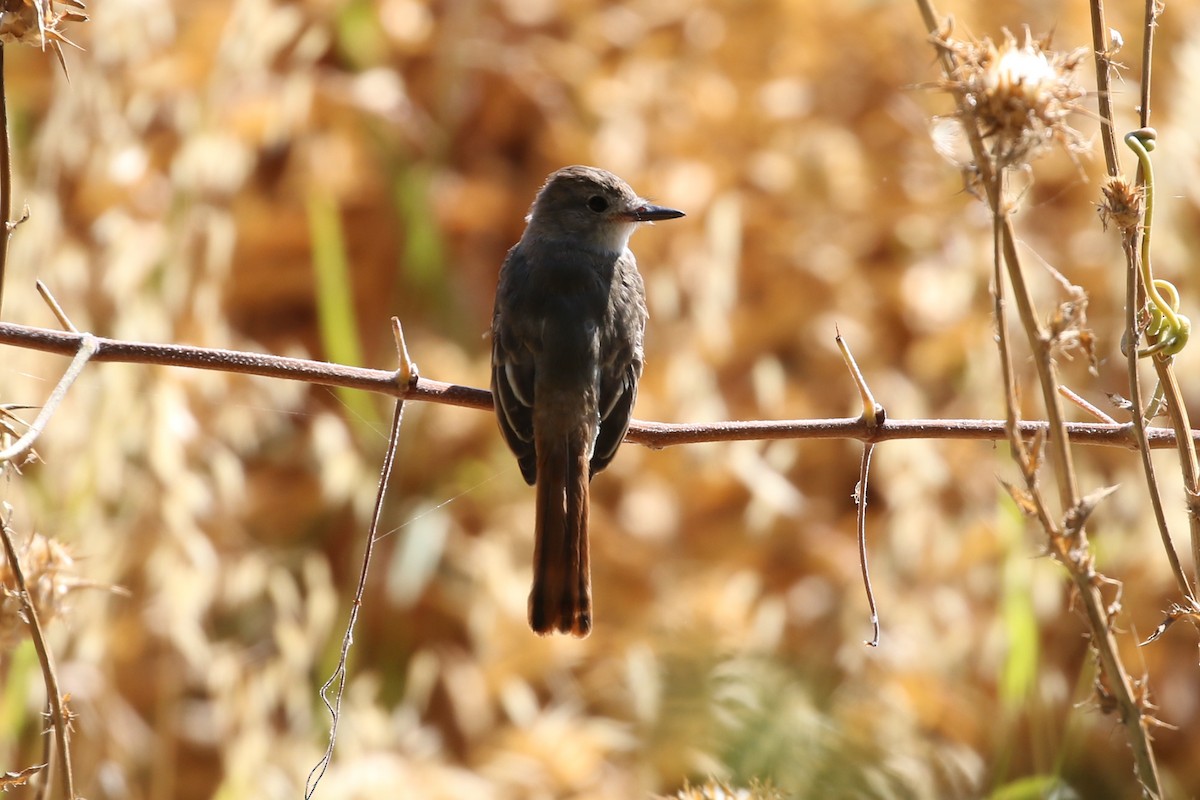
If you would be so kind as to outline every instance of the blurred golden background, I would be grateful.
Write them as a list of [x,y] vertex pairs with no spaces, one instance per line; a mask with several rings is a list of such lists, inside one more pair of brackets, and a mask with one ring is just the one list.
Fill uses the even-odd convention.
[[[952,111],[915,4],[877,2],[313,0],[94,0],[90,21],[67,28],[69,82],[49,51],[5,48],[16,203],[31,212],[13,237],[2,312],[7,321],[55,327],[32,282],[44,279],[80,329],[127,339],[256,350],[394,368],[389,316],[398,315],[423,376],[486,386],[491,302],[498,268],[544,176],[570,162],[602,165],[688,218],[637,232],[632,243],[647,283],[651,316],[637,418],[678,422],[857,415],[858,396],[832,342],[840,328],[890,418],[1004,416],[990,300],[991,220],[930,140],[934,117]],[[355,642],[336,755],[318,798],[626,798],[670,794],[713,777],[744,788],[756,777],[797,798],[1135,797],[1138,793],[1120,725],[1090,701],[1094,668],[1064,578],[996,480],[1016,477],[1003,447],[979,442],[892,442],[877,449],[867,526],[884,638],[873,650],[855,546],[853,500],[861,446],[849,441],[685,445],[656,452],[629,444],[593,486],[594,635],[583,641],[532,636],[524,621],[532,552],[533,500],[488,413],[415,402],[407,407],[395,476]],[[5,496],[43,591],[62,687],[71,697],[76,788],[89,799],[295,798],[323,751],[329,722],[316,693],[334,665],[356,578],[390,414],[387,399],[305,385],[171,368],[98,363],[89,367]],[[1124,583],[1119,641],[1136,678],[1144,672],[1164,723],[1155,740],[1169,796],[1191,796],[1200,786],[1200,721],[1194,632],[1180,626],[1155,645],[1137,649],[1175,597],[1135,456],[1126,450],[1077,449],[1084,491],[1121,483],[1091,523],[1099,569]],[[1046,262],[1089,291],[1099,366],[1063,362],[1064,381],[1100,407],[1122,388],[1123,263],[1117,234],[1102,232],[1096,210],[1103,167],[1098,151],[1089,162],[1053,153],[1035,164],[1015,220],[1028,263]],[[1198,227],[1200,5],[1170,2],[1158,30],[1154,96],[1159,192],[1156,266],[1195,308],[1189,260]],[[0,628],[0,772],[40,761],[45,693],[32,647],[19,624]],[[959,3],[939,9],[981,37],[1027,26],[1068,50],[1090,43],[1084,3]],[[66,360],[5,347],[2,402],[41,404]],[[1126,42],[1115,101],[1122,132],[1136,126],[1141,3],[1107,9]],[[1156,455],[1176,529],[1186,528],[1173,452]],[[1190,398],[1200,397],[1192,349],[1177,361]],[[1049,315],[1061,290],[1047,271],[1037,290]],[[1024,376],[1028,416],[1039,416],[1034,385]],[[1073,123],[1090,136],[1097,124],[1084,111]]]

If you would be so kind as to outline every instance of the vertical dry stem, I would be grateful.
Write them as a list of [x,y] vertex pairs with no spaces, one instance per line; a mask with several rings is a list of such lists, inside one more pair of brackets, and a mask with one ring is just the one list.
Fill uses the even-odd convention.
[[[1200,568],[1200,487],[1195,445],[1189,437],[1188,441],[1177,443],[1177,451],[1184,486],[1194,569]],[[1190,418],[1170,359],[1160,359],[1156,356],[1152,358],[1159,382],[1167,401],[1167,413],[1175,430],[1190,431]],[[1185,581],[1184,596],[1191,603],[1192,611],[1200,608],[1194,588]]]
[[[1015,246],[1015,238],[1004,199],[1003,182],[967,103],[962,87],[956,83],[958,65],[954,54],[948,48],[939,47],[939,55],[973,154],[973,160],[996,225],[998,244],[996,249],[1012,289],[1012,295],[1031,350],[1049,425],[1047,441],[1061,505],[1062,531],[1038,494],[1037,468],[1019,437],[1013,437],[1013,450],[1046,531],[1053,554],[1070,574],[1086,617],[1101,670],[1101,678],[1117,707],[1134,757],[1137,773],[1146,793],[1156,797],[1160,794],[1157,766],[1147,731],[1148,718],[1133,690],[1133,683],[1122,661],[1088,547],[1084,524],[1086,513],[1079,492],[1064,419],[1056,367],[1051,352],[1052,341],[1038,319]],[[916,0],[930,35],[939,37],[939,19],[930,0]],[[1005,303],[997,301],[997,309],[1003,314]],[[997,319],[997,326],[1003,328],[1005,319]],[[1016,416],[1016,409],[1009,408],[1010,417]],[[1011,394],[1006,399],[1010,405],[1015,401]]]
[[[66,797],[70,800],[75,798],[69,743],[69,717],[59,687],[53,656],[45,640],[35,605],[18,558],[7,519],[0,519],[0,537],[5,555],[15,580],[42,672],[46,690],[49,721],[53,731]],[[11,146],[8,129],[4,55],[5,47],[0,43],[0,227],[0,301],[2,301],[9,242],[13,226],[11,218]],[[43,791],[48,787],[53,775],[52,770],[47,772]]]
[[4,62],[5,46],[0,43],[0,222],[3,226],[0,232],[4,239],[0,243],[0,309],[2,305],[8,249],[8,241],[11,234],[11,156],[8,132],[8,123],[6,93],[4,82],[5,66]]
[[[1135,411],[1133,416],[1135,440],[1141,453],[1143,471],[1163,546],[1180,591],[1192,611],[1200,609],[1196,594],[1200,570],[1200,472],[1194,442],[1176,443],[1185,491],[1193,562],[1193,579],[1189,580],[1174,548],[1145,432],[1147,421],[1142,417],[1143,397],[1138,366],[1138,312],[1144,306],[1146,294],[1142,276],[1148,265],[1142,263],[1149,253],[1148,242],[1142,242],[1150,234],[1154,187],[1139,164],[1137,181],[1146,198],[1142,206],[1142,227],[1123,230],[1124,251],[1127,263],[1125,340],[1127,344],[1127,369],[1131,404]],[[1159,0],[1146,0],[1144,20],[1142,57],[1143,75],[1140,91],[1139,123],[1144,130],[1149,127],[1154,34],[1162,7]],[[1166,403],[1166,409],[1175,430],[1191,430],[1189,415],[1173,371],[1173,362],[1170,357],[1160,358],[1156,355],[1152,359]],[[1098,73],[1098,83],[1101,87],[1099,110],[1105,131],[1113,131],[1112,106],[1107,101],[1107,70]],[[1092,0],[1093,39],[1103,38],[1107,30],[1101,0]],[[1107,164],[1110,177],[1119,178],[1119,168],[1113,159]]]
[[[1138,365],[1138,313],[1145,303],[1141,284],[1140,239],[1141,231],[1132,227],[1122,229],[1123,247],[1127,263],[1126,275],[1125,334],[1129,399],[1132,408],[1133,440],[1138,450],[1152,511],[1171,570],[1181,594],[1193,608],[1197,608],[1195,593],[1173,544],[1146,432],[1148,421],[1141,411],[1145,406]],[[1112,48],[1102,0],[1092,0],[1090,6],[1098,95],[1098,108],[1107,173],[1110,180],[1121,179],[1120,165],[1116,153],[1115,125],[1109,87],[1112,68]],[[1145,67],[1142,87],[1141,126],[1147,126],[1149,118],[1150,63],[1157,6],[1154,0],[1147,0],[1143,60]],[[1200,537],[1197,532],[1198,519],[1194,506],[1194,494],[1189,492],[1192,537],[1193,563],[1200,569]],[[1194,475],[1185,478],[1190,486],[1196,485]],[[1174,419],[1176,430],[1181,421]]]
[[1091,0],[1090,6],[1094,56],[1096,70],[1098,110],[1101,122],[1101,140],[1105,158],[1107,174],[1114,177],[1120,174],[1110,92],[1110,82],[1112,67],[1112,44],[1109,34],[1109,28],[1106,21],[1103,0]]
[[[1200,468],[1194,443],[1190,441],[1178,443],[1178,452],[1185,492],[1193,560],[1193,576],[1200,570]],[[1162,0],[1146,0],[1143,27],[1143,75],[1140,98],[1139,119],[1141,128],[1149,128],[1154,38],[1158,16],[1162,9]],[[1176,431],[1190,431],[1190,420],[1184,400],[1173,371],[1173,360],[1169,358],[1161,359],[1155,356],[1153,360],[1157,375],[1167,401],[1167,412]],[[1136,273],[1135,282],[1142,275],[1141,248],[1130,248],[1133,258],[1129,262],[1129,269]],[[1193,582],[1184,593],[1194,610],[1199,608]],[[1134,332],[1130,328],[1128,341],[1136,343]],[[1150,217],[1149,197],[1143,212]],[[1137,300],[1132,293],[1127,300],[1132,304]],[[1149,230],[1144,230],[1142,236],[1149,236]],[[1147,191],[1152,191],[1153,187],[1147,187]]]
[[[67,798],[71,800],[75,798],[69,743],[69,715],[65,708],[59,686],[53,656],[47,644],[37,611],[15,548],[7,517],[0,520],[0,542],[14,578],[44,679],[49,711],[49,720],[52,727]],[[52,770],[47,770],[44,789],[52,779]]]

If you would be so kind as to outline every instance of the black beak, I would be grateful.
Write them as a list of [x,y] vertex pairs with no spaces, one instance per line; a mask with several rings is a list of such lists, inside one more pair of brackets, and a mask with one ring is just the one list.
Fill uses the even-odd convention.
[[653,205],[647,203],[633,208],[628,213],[629,218],[634,221],[641,222],[648,222],[673,219],[685,216],[685,212],[670,208]]

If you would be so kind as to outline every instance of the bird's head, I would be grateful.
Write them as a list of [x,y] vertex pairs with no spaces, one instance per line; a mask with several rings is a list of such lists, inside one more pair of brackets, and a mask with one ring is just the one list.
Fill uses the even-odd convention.
[[639,196],[619,177],[602,169],[577,165],[563,168],[551,174],[537,195],[527,220],[526,239],[565,240],[599,251],[618,253],[624,251],[631,235],[639,223],[683,217],[685,212],[652,204]]

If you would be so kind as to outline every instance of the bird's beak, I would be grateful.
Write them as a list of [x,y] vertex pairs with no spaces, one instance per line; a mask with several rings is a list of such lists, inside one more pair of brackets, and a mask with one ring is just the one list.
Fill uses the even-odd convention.
[[640,222],[648,222],[673,219],[685,216],[684,212],[671,208],[653,205],[643,202],[626,211],[624,216],[631,221]]

